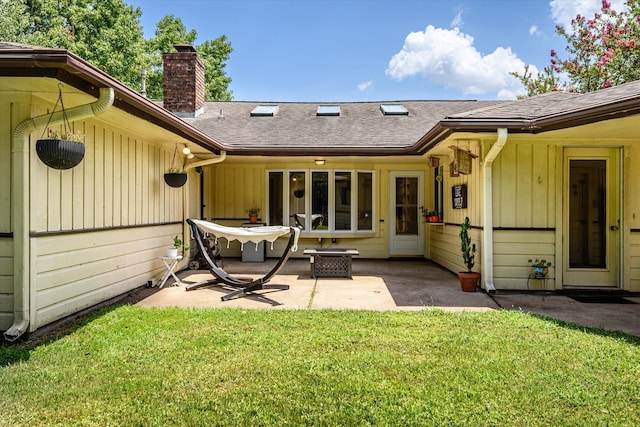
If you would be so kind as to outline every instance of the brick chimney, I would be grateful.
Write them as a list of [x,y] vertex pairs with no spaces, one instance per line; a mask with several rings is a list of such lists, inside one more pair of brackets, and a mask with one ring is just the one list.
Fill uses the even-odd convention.
[[163,104],[165,108],[182,118],[195,118],[204,111],[205,92],[204,85],[204,63],[197,54],[195,48],[187,44],[175,44],[176,53],[163,53]]

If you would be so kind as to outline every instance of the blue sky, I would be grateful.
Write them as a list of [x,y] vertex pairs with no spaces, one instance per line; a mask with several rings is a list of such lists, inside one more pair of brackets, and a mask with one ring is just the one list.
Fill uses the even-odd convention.
[[[555,33],[556,24],[566,25],[579,13],[591,17],[599,8],[602,0],[239,0],[125,0],[128,4],[141,8],[145,38],[152,37],[157,22],[170,13],[182,20],[188,30],[195,29],[198,34],[198,43],[226,35],[233,49],[225,71],[233,80],[230,86],[236,101],[304,102],[381,101],[427,99],[513,99],[524,91],[519,82],[509,75],[510,71],[522,71],[525,64],[531,64],[533,70],[541,69],[549,63],[549,51],[554,48],[562,56],[566,42]],[[622,11],[622,0],[613,0],[614,9]]]

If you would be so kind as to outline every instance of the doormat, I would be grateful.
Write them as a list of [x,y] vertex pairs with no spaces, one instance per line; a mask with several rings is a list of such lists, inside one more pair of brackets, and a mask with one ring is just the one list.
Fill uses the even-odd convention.
[[587,296],[574,295],[569,297],[579,302],[584,303],[609,304],[636,304],[636,302],[631,300],[626,299],[620,296],[608,295],[591,295]]

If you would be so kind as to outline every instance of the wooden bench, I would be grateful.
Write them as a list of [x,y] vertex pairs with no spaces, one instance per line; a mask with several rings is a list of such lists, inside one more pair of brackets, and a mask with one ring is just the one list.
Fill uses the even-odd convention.
[[341,277],[352,278],[352,257],[359,255],[358,249],[341,249],[319,248],[313,248],[311,249],[305,249],[303,253],[310,256],[311,278],[326,277]]

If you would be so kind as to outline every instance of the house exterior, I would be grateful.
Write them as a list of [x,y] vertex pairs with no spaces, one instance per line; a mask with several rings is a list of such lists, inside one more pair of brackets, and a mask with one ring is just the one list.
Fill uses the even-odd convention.
[[[476,265],[484,290],[544,288],[552,291],[579,287],[640,292],[640,219],[638,213],[637,131],[640,105],[640,81],[588,94],[552,93],[517,101],[409,101],[344,103],[204,102],[202,66],[193,47],[182,45],[165,57],[164,101],[154,103],[127,88],[68,51],[0,43],[0,187],[0,328],[9,341],[54,321],[113,298],[162,275],[161,257],[174,235],[188,236],[185,218],[203,218],[225,225],[240,226],[247,221],[247,208],[261,207],[261,220],[271,225],[301,225],[300,247],[357,248],[364,258],[416,257],[430,259],[455,273],[463,269],[458,233],[465,216],[471,219],[473,241],[477,244]],[[51,115],[61,85],[66,109],[73,112],[72,125],[86,134],[86,156],[80,166],[66,171],[52,170],[39,161],[33,146],[52,116],[60,127],[61,115]],[[175,152],[190,172],[186,186],[176,190],[163,184],[162,174],[175,160]],[[529,259],[543,258],[553,262],[548,280],[538,283],[529,281]],[[442,221],[425,224],[421,211],[437,211]],[[223,256],[240,256],[240,246],[223,247]],[[278,257],[284,242],[267,249],[267,257]],[[189,160],[180,153],[185,146],[194,156]]]
[[[215,140],[192,127],[179,118],[124,86],[78,57],[64,50],[38,48],[0,42],[0,328],[7,340],[13,341],[25,333],[125,293],[161,276],[164,268],[158,257],[164,254],[174,235],[184,236],[184,218],[195,215],[184,201],[198,196],[187,192],[198,190],[194,187],[172,188],[164,184],[163,172],[170,167],[176,146],[188,145],[199,162],[215,161],[219,148]],[[73,169],[58,170],[47,167],[37,156],[35,146],[46,128],[62,130],[63,122],[60,105],[52,115],[60,91],[71,126],[85,135],[86,154],[83,161]],[[197,181],[197,173],[191,170],[192,179]]]

